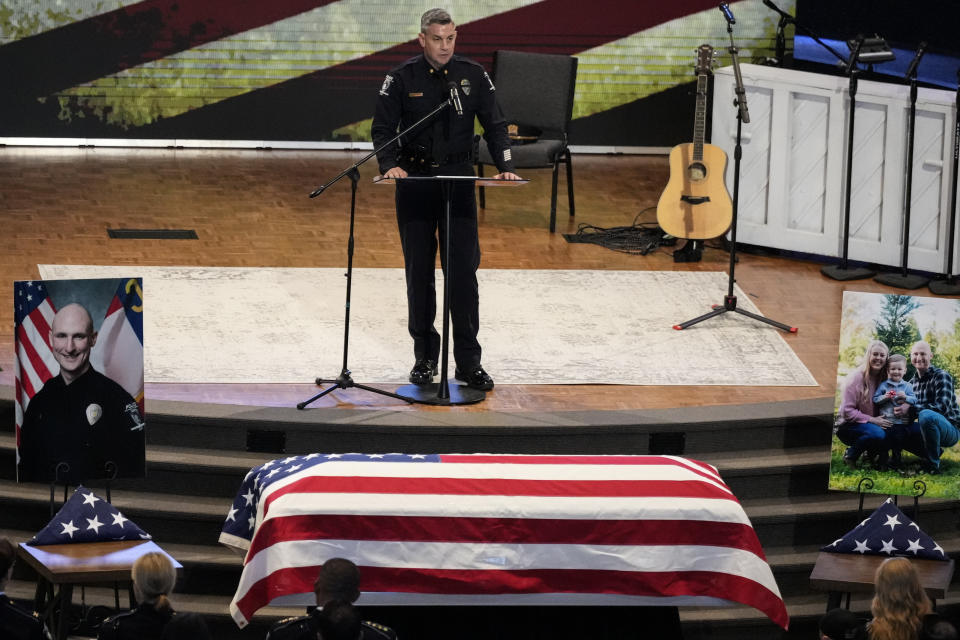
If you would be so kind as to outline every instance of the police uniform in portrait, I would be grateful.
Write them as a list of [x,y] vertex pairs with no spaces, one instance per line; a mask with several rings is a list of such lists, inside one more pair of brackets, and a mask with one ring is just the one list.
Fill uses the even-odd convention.
[[54,481],[55,468],[59,462],[68,462],[70,469],[55,479],[61,482],[78,485],[90,478],[108,477],[107,462],[117,464],[117,477],[140,477],[144,475],[145,458],[144,425],[137,403],[118,383],[91,368],[67,385],[61,374],[48,380],[27,406],[21,430],[19,480],[24,481]]
[[[432,120],[402,139],[399,146],[386,148],[377,156],[381,174],[398,166],[412,176],[474,175],[474,116],[479,120],[492,155],[500,172],[513,171],[506,123],[496,102],[494,85],[480,63],[453,54],[444,66],[435,69],[422,53],[389,72],[381,87],[372,126],[373,145],[378,148],[449,98],[451,84],[457,88],[462,108],[462,115],[452,106],[442,111]],[[396,186],[396,210],[405,265],[408,306],[408,330],[414,342],[414,353],[418,366],[425,360],[435,367],[442,343],[434,324],[436,314],[435,265],[437,246],[445,237],[444,203],[439,182],[399,181]],[[481,347],[477,339],[479,324],[479,299],[476,272],[480,263],[474,183],[455,184],[452,192],[451,227],[452,286],[449,292],[452,321],[453,353],[459,379],[464,380],[481,366]],[[416,365],[410,380],[419,384],[429,380],[416,378]],[[446,257],[441,244],[441,263]]]
[[20,608],[15,604],[4,594],[0,592],[0,637],[4,640],[48,640],[50,637],[44,625],[37,615]]
[[[322,609],[316,608],[309,615],[284,619],[276,623],[268,632],[265,640],[317,640],[320,630]],[[397,634],[390,628],[371,621],[361,621],[361,640],[397,640]]]

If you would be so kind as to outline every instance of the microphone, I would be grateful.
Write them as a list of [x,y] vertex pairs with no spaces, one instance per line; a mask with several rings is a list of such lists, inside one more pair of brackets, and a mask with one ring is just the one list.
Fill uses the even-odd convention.
[[769,8],[778,13],[781,17],[781,19],[787,21],[787,23],[795,23],[795,19],[794,17],[778,8],[771,0],[762,0],[762,3]]
[[722,2],[719,6],[720,11],[722,12],[725,18],[729,25],[733,25],[737,23],[729,7],[728,3]]
[[904,77],[908,79],[912,78],[916,72],[918,66],[927,46],[927,42],[920,42],[914,58],[911,62],[907,71]]
[[463,110],[457,86],[457,84],[453,81],[448,82],[448,87],[450,94],[450,102],[456,111],[458,116],[463,116]]

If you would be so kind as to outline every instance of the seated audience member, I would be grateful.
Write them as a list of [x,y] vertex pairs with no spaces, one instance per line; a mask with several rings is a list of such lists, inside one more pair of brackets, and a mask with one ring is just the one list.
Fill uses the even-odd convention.
[[875,573],[875,594],[871,607],[873,618],[866,626],[868,640],[917,640],[920,634],[925,616],[931,613],[931,604],[920,582],[918,573],[909,559],[901,557],[893,557],[884,561]]
[[920,640],[958,640],[958,632],[954,625],[950,622],[937,614],[930,614],[924,617],[920,636]]
[[[315,581],[314,587],[317,609],[308,615],[282,620],[273,626],[267,636],[267,640],[315,640],[319,635],[325,640],[337,640],[327,636],[331,633],[340,633],[331,627],[324,634],[323,629],[330,621],[325,615],[329,603],[339,602],[330,617],[350,617],[350,611],[338,612],[344,604],[352,605],[360,596],[360,574],[358,568],[352,561],[341,558],[331,558],[323,564]],[[361,640],[396,640],[397,635],[391,628],[368,621],[360,621],[360,636]],[[350,610],[356,611],[351,605]]]
[[169,597],[176,581],[176,570],[166,555],[158,552],[151,552],[142,556],[135,561],[131,571],[134,594],[139,605],[136,609],[107,618],[102,624],[98,636],[98,640],[160,640],[165,627],[174,615],[173,609]]
[[819,622],[820,640],[861,640],[865,637],[864,622],[849,610],[835,607],[822,616]]
[[212,640],[212,636],[202,616],[196,613],[190,612],[175,614],[165,626],[161,636],[161,640]]
[[44,640],[50,637],[44,625],[35,614],[18,607],[6,596],[5,591],[12,575],[16,557],[16,548],[7,538],[0,538],[0,638],[7,640]]

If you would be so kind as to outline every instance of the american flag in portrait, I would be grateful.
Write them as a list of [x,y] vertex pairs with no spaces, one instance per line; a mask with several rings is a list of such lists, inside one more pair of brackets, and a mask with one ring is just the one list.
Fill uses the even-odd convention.
[[246,551],[243,572],[230,611],[241,627],[266,604],[311,604],[312,585],[320,565],[330,557],[348,557],[360,566],[364,593],[361,604],[721,604],[736,602],[752,605],[785,629],[789,618],[755,532],[738,501],[711,465],[672,456],[575,456],[418,454],[314,454],[273,460],[249,470],[224,521],[220,542]]
[[59,366],[54,357],[49,344],[50,329],[56,310],[52,304],[42,281],[15,281],[14,286],[15,352],[14,357],[15,395],[15,425],[17,446],[19,449],[20,433],[23,422],[24,412],[30,400],[43,386],[45,382],[59,372]]
[[938,544],[898,508],[892,498],[888,498],[868,517],[842,537],[825,546],[820,550],[829,552],[868,555],[903,556],[941,560],[949,560],[943,548]]

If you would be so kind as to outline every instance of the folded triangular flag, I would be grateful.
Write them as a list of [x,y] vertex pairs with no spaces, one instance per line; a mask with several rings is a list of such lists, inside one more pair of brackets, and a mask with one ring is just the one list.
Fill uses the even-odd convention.
[[861,523],[842,537],[821,548],[821,551],[840,553],[857,553],[865,555],[901,556],[943,560],[948,560],[944,550],[898,509],[892,499],[887,499],[883,504]]
[[76,490],[50,522],[26,544],[39,545],[127,540],[148,540],[152,538],[109,503],[82,486],[78,486]]

